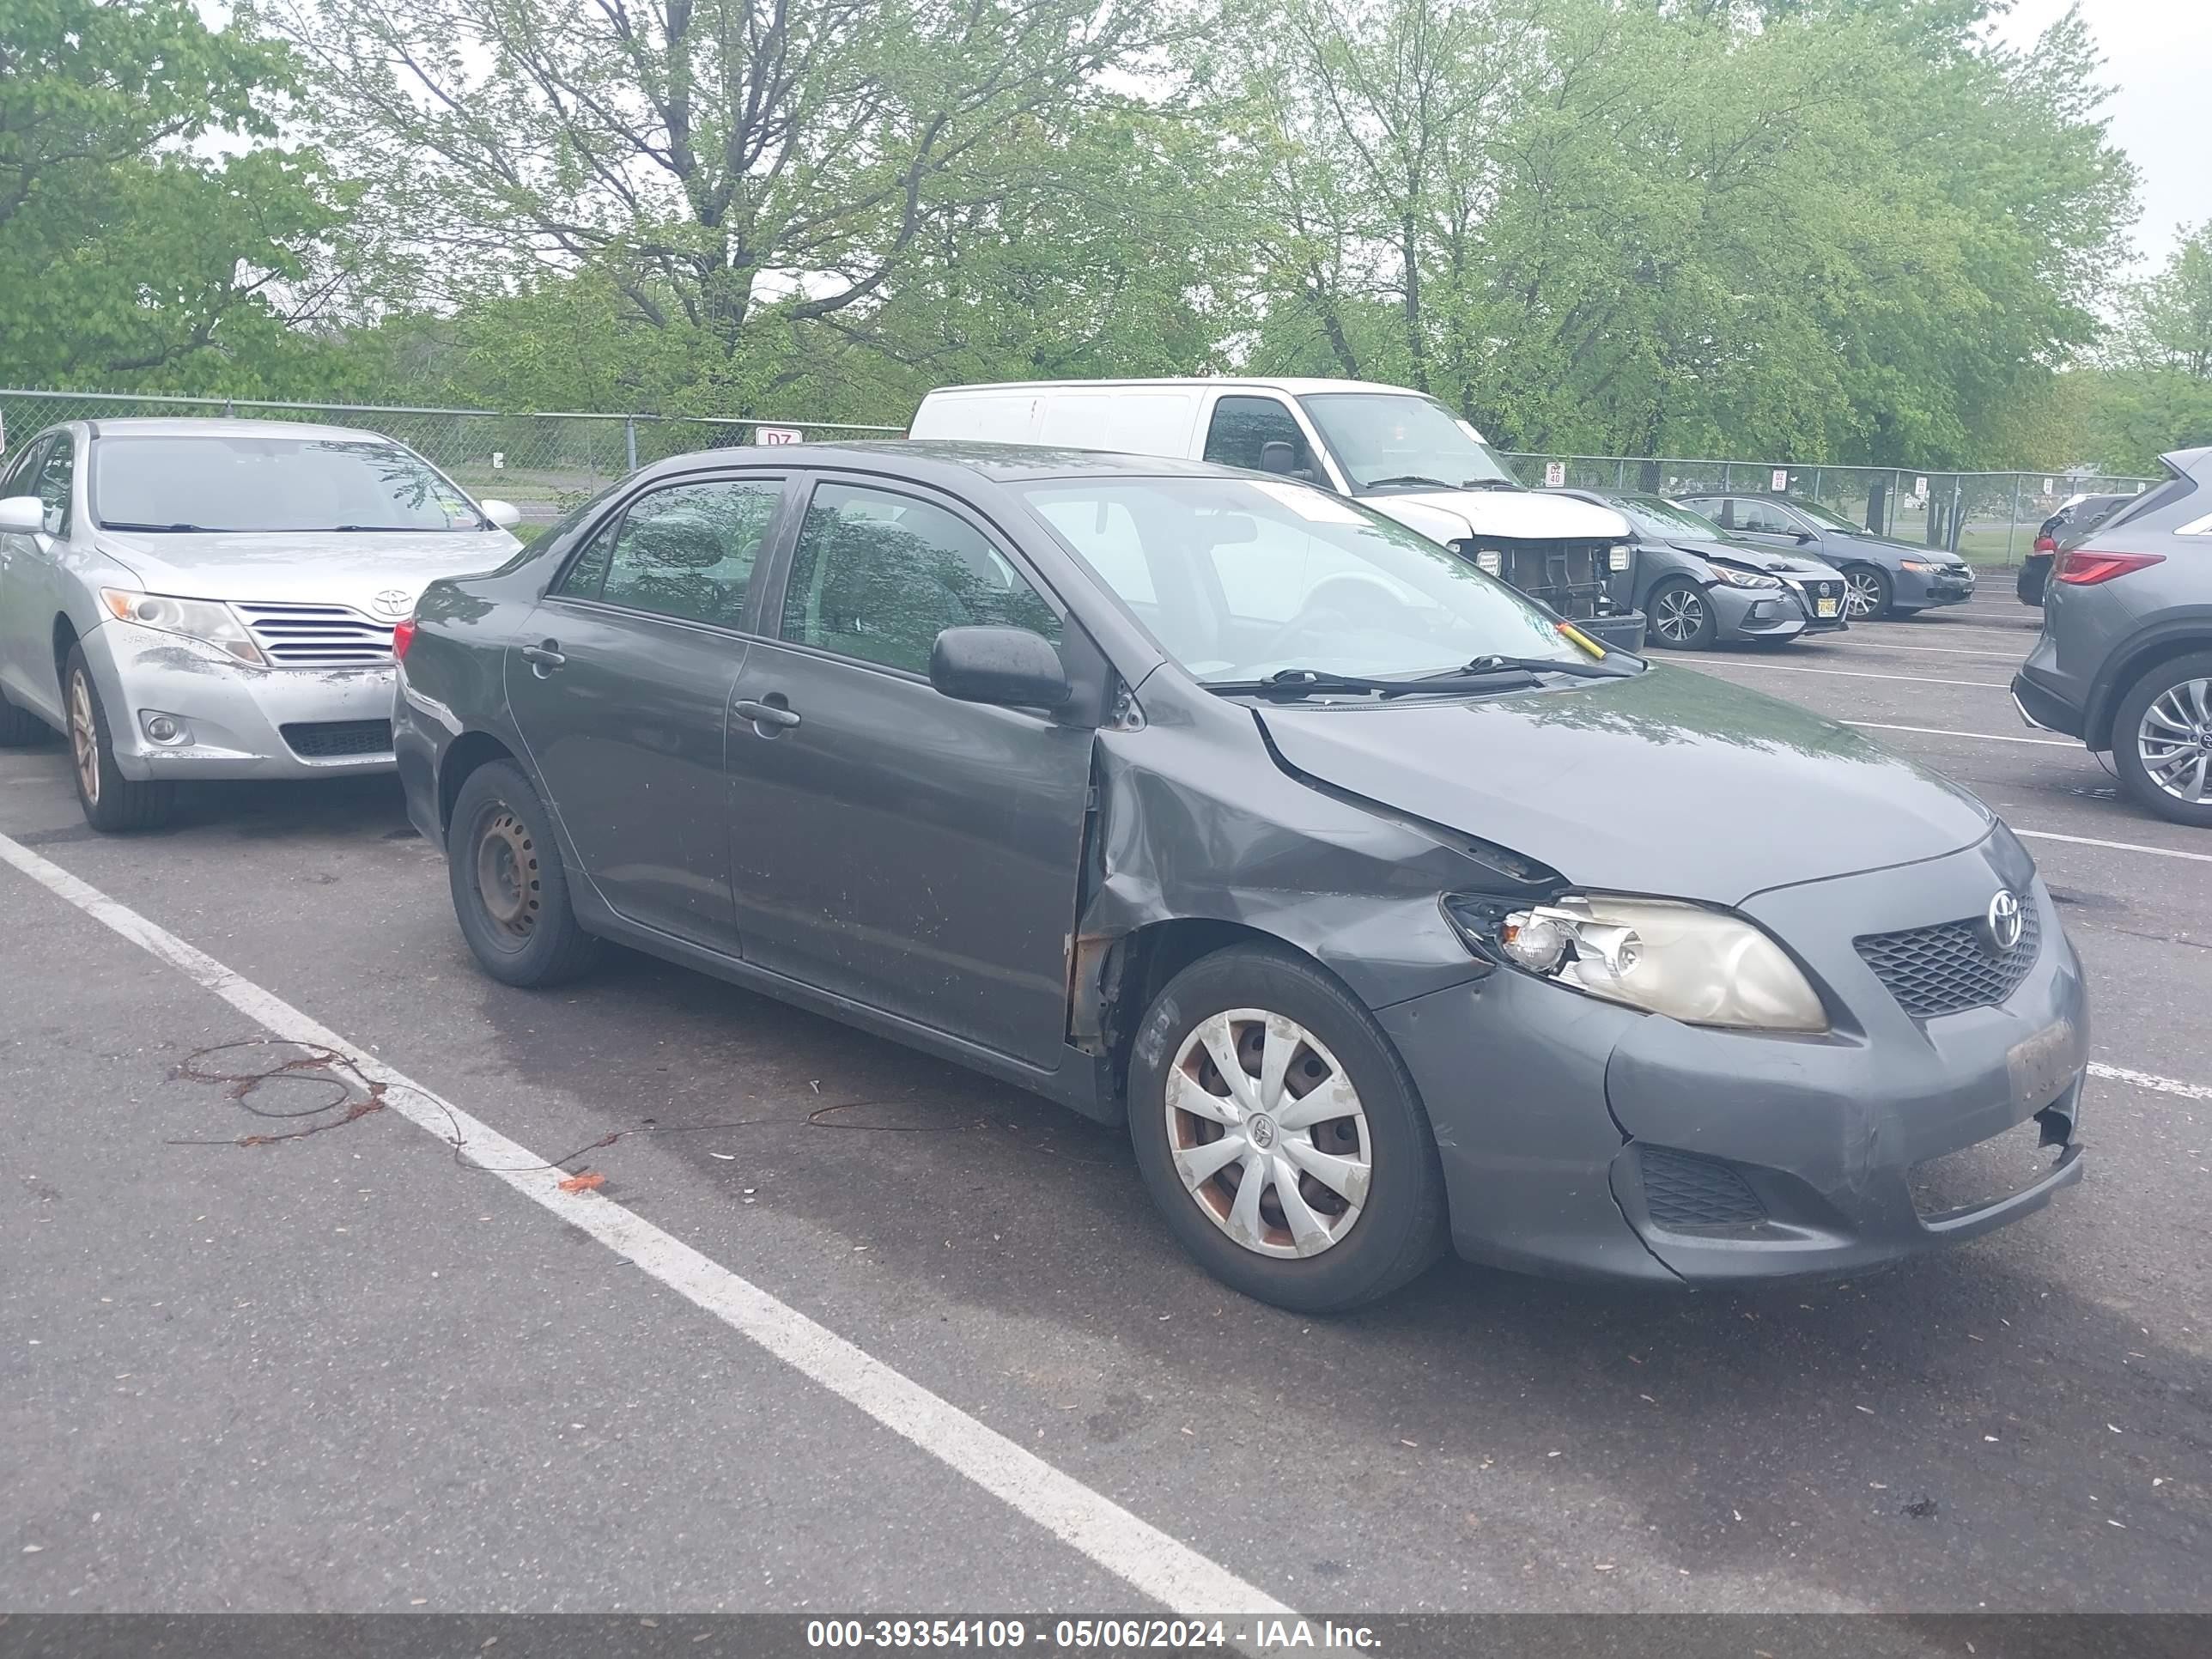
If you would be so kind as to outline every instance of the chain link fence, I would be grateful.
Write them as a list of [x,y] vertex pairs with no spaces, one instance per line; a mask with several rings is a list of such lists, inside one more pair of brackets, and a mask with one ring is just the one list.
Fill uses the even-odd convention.
[[509,501],[523,514],[517,532],[526,536],[549,525],[575,504],[637,468],[674,454],[760,442],[787,442],[817,435],[860,438],[903,435],[903,427],[742,419],[668,417],[631,414],[506,414],[466,410],[399,406],[316,404],[212,398],[0,390],[0,455],[50,425],[70,420],[108,420],[144,416],[228,416],[337,425],[374,431],[399,441],[430,460],[474,496]]
[[[905,428],[895,425],[589,413],[507,414],[459,409],[306,404],[157,396],[0,390],[0,452],[58,421],[161,415],[224,416],[333,424],[374,430],[403,441],[431,460],[474,495],[509,501],[521,510],[526,536],[628,472],[675,453],[810,436],[900,436]],[[2038,526],[2075,494],[2136,494],[2155,481],[2130,477],[2075,472],[1957,472],[1711,459],[1513,453],[1506,457],[1524,483],[1685,495],[1726,493],[1786,495],[1815,501],[1851,521],[1909,541],[1950,549],[1978,563],[2014,563],[2031,549]]]
[[1534,487],[1559,486],[1680,496],[1726,494],[1786,495],[1814,501],[1856,524],[1906,541],[1950,550],[1978,564],[2014,564],[2029,551],[2041,523],[2076,494],[2137,494],[2156,481],[2131,477],[2084,472],[1958,472],[1679,458],[1647,458],[1513,453],[1505,457],[1522,481]]

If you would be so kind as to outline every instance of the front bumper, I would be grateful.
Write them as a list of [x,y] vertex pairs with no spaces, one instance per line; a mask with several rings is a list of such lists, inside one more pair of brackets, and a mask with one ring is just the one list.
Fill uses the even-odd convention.
[[[1380,1017],[1420,1084],[1443,1155],[1456,1249],[1469,1260],[1585,1278],[1706,1284],[1854,1273],[1957,1242],[2036,1210],[2083,1171],[2076,1133],[2088,1039],[2081,972],[2043,885],[1989,842],[1928,863],[1770,891],[1743,908],[1791,945],[1832,1000],[1836,1029],[1821,1038],[1773,1036],[1695,1028],[1580,996],[1508,969],[1382,1011]],[[2045,941],[2033,967],[2002,1003],[1923,1021],[1908,1018],[1857,955],[1852,939],[1977,910],[2002,884],[2035,904]],[[2057,1143],[2031,1179],[1961,1206],[1936,1207],[1914,1186],[1960,1155],[2021,1135]],[[1708,1170],[1746,1200],[1741,1213],[1686,1224],[1678,1192],[1654,1198],[1660,1171]]]
[[1713,609],[1719,640],[1790,639],[1808,631],[1808,618],[1790,589],[1741,589],[1717,580],[1705,590]]
[[[260,668],[240,664],[183,638],[122,622],[107,622],[85,635],[80,641],[106,709],[118,770],[131,780],[305,778],[392,770],[390,733],[394,672],[389,665],[323,668]],[[174,742],[156,742],[146,730],[145,717],[159,714],[179,721],[184,734]]]
[[1893,605],[1899,609],[1923,609],[1970,602],[1976,591],[1976,580],[1970,566],[1960,577],[1944,573],[1927,574],[1899,568],[1893,577]]
[[[1808,635],[1843,631],[1849,626],[1845,593],[1841,580],[1823,580],[1822,585],[1834,587],[1834,592],[1817,599],[1800,580],[1784,577],[1784,585],[1796,599],[1805,620],[1803,633]],[[1820,605],[1824,602],[1831,607],[1827,615],[1820,614]]]

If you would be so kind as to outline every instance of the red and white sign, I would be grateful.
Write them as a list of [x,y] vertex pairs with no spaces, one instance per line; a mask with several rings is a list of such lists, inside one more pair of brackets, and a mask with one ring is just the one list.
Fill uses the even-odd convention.
[[755,441],[757,445],[769,446],[798,444],[803,442],[803,432],[798,428],[763,425],[755,428]]
[[1560,488],[1565,484],[1565,467],[1564,463],[1559,461],[1548,461],[1545,466],[1545,483],[1547,488]]
[[1789,483],[1789,475],[1786,468],[1777,468],[1772,470],[1771,483],[1771,490],[1777,493],[1786,493]]

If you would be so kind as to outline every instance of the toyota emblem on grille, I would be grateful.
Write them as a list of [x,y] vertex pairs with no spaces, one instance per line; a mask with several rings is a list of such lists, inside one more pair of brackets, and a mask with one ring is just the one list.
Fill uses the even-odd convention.
[[413,607],[413,596],[404,589],[392,588],[379,592],[372,598],[371,605],[379,614],[397,618],[407,616]]
[[2002,890],[1991,899],[1986,913],[1987,938],[1997,954],[2008,954],[2020,944],[2024,930],[2024,915],[2020,897],[2008,890]]

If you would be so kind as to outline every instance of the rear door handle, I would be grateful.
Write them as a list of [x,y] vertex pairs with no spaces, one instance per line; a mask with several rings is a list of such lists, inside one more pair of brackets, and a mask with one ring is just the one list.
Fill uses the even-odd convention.
[[733,711],[741,718],[752,723],[762,736],[769,735],[772,731],[794,728],[801,723],[801,717],[797,712],[778,702],[763,702],[747,699],[737,701],[732,706]]
[[566,658],[556,647],[556,642],[549,639],[541,645],[521,647],[519,653],[533,665],[533,671],[542,678],[566,663]]

